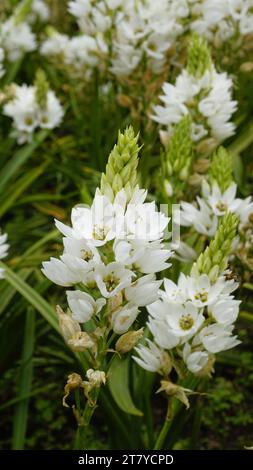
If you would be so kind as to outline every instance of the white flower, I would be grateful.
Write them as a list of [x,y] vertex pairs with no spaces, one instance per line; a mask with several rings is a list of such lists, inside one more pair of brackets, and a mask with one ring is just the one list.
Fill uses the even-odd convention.
[[216,303],[210,306],[209,305],[208,311],[217,322],[221,324],[231,324],[235,322],[237,318],[239,313],[239,309],[240,301],[234,299],[230,297],[227,298],[226,296],[220,296]]
[[171,303],[184,303],[187,299],[187,279],[186,277],[182,272],[179,277],[178,282],[177,284],[167,278],[164,278],[164,285],[165,291],[160,291],[161,296],[166,302]]
[[112,315],[111,321],[114,332],[121,335],[122,334],[129,330],[129,329],[135,320],[139,312],[138,307],[129,303],[123,307],[116,310]]
[[149,242],[142,240],[115,240],[114,245],[114,249],[115,257],[116,261],[121,262],[130,267],[133,265],[135,269],[145,274],[160,272],[161,271],[168,268],[171,264],[167,262],[168,259],[171,255],[171,251],[164,249],[164,246],[160,240]]
[[137,270],[145,274],[159,272],[168,268],[172,265],[166,261],[171,255],[171,250],[164,250],[164,245],[160,241],[156,241],[146,245],[144,251],[136,260],[134,264]]
[[199,338],[206,350],[212,353],[216,353],[230,349],[236,346],[241,343],[236,336],[232,336],[233,325],[229,325],[227,326],[219,324],[213,324],[206,327],[202,329],[202,330],[199,334]]
[[33,86],[28,86],[24,84],[20,86],[15,85],[15,95],[13,99],[5,104],[3,108],[3,114],[12,118],[15,126],[18,131],[25,132],[31,135],[39,123],[37,113],[37,109],[35,97],[35,90]]
[[35,36],[32,32],[29,25],[24,22],[20,23],[16,23],[14,18],[11,17],[1,25],[0,36],[0,43],[4,50],[8,59],[13,62],[20,59],[25,52],[30,52],[36,49],[36,41]]
[[64,262],[58,259],[54,258],[50,258],[50,261],[44,262],[42,263],[43,267],[42,271],[46,277],[56,284],[63,286],[70,286],[80,281],[80,277],[77,273],[72,271]]
[[175,245],[171,244],[171,248],[175,251],[172,255],[173,258],[177,259],[182,262],[185,263],[193,262],[197,257],[197,254],[195,250],[184,242],[180,240],[180,243]]
[[[169,83],[165,83],[162,88],[164,94],[159,97],[163,105],[156,105],[154,108],[153,120],[167,127],[168,131],[171,132],[173,125],[177,123],[187,114],[191,114],[193,119],[192,132],[193,140],[198,141],[209,134],[219,142],[232,135],[235,129],[233,123],[229,122],[237,107],[237,102],[232,100],[232,80],[228,77],[226,73],[218,74],[213,67],[210,71],[208,69],[203,76],[198,79],[192,76],[185,68],[177,78],[175,85]],[[193,111],[194,107],[198,107],[198,119]]]
[[[202,185],[202,193],[205,200],[211,209],[213,213],[217,216],[222,216],[228,211],[237,214],[240,220],[240,227],[242,227],[248,223],[250,214],[253,213],[253,204],[251,196],[244,199],[236,198],[237,187],[236,183],[232,182],[227,189],[223,192],[216,182],[213,183],[211,187],[206,180],[203,180]],[[202,201],[203,205],[203,199],[199,199]]]
[[73,319],[79,322],[79,323],[83,323],[89,321],[93,315],[95,315],[100,312],[103,307],[106,303],[105,299],[101,298],[96,300],[94,300],[92,296],[86,293],[79,290],[73,291],[66,291],[67,298],[70,309],[71,310]]
[[187,202],[181,202],[180,221],[181,226],[193,226],[198,233],[208,236],[214,236],[216,232],[218,225],[218,218],[213,212],[208,204],[201,198],[197,197],[199,208],[196,208],[194,205]]
[[[101,261],[100,255],[98,250],[94,245],[90,244],[84,239],[77,239],[73,238],[63,237],[64,253],[69,255],[73,257],[79,258],[84,261],[87,265],[87,269],[94,267],[94,263],[100,263]],[[56,226],[60,226],[60,222],[56,220]]]
[[[7,239],[7,234],[1,234],[1,231],[0,233],[0,260],[5,258],[8,254],[9,244],[6,243]],[[0,268],[0,279],[3,279],[4,277],[4,269]]]
[[204,0],[201,2],[197,2],[193,5],[192,12],[195,19],[191,22],[191,29],[206,37],[216,45],[220,46],[223,41],[226,41],[239,32],[242,35],[250,34],[253,30],[252,19],[252,0],[227,0],[223,1],[217,0]]
[[191,302],[196,306],[200,308],[214,303],[223,290],[225,286],[225,278],[221,277],[213,284],[211,284],[210,280],[207,274],[203,274],[197,277],[186,277],[186,283],[185,288]]
[[156,372],[162,369],[166,366],[165,361],[164,351],[158,347],[155,343],[148,339],[146,339],[148,346],[141,345],[137,347],[135,347],[135,351],[138,353],[139,357],[133,356],[133,358],[137,364],[146,370],[152,372]]
[[132,279],[135,275],[131,270],[125,269],[123,265],[116,262],[112,262],[106,265],[101,264],[96,267],[94,277],[98,287],[101,293],[105,298],[109,298],[114,296],[118,294],[122,289],[131,285]]
[[161,212],[156,211],[155,202],[149,203],[137,204],[133,204],[130,202],[127,207],[125,215],[125,220],[126,232],[127,238],[131,239],[131,238],[143,240],[152,241],[162,238],[164,230],[168,226],[169,220],[165,215]]
[[195,335],[199,329],[202,325],[205,319],[201,311],[190,302],[187,302],[183,305],[171,304],[171,308],[168,314],[166,319],[168,324],[172,330],[174,335],[182,338],[186,337],[188,339]]
[[35,22],[37,19],[43,22],[45,22],[49,19],[50,13],[49,9],[46,3],[42,0],[33,0],[32,3],[31,8],[31,12],[28,16],[28,18],[27,18],[29,22]]
[[91,11],[92,5],[92,1],[90,0],[73,0],[68,3],[68,9],[70,13],[78,18],[82,16],[86,15]]
[[248,224],[249,222],[249,217],[253,212],[253,204],[252,197],[250,196],[245,199],[237,199],[238,203],[238,207],[234,207],[234,211],[238,216],[240,219],[240,228],[243,228],[243,226]]
[[53,91],[48,90],[47,94],[45,107],[42,109],[36,99],[36,90],[35,86],[28,86],[24,84],[20,86],[15,85],[15,93],[13,98],[3,106],[3,114],[12,118],[13,120],[14,133],[20,144],[31,140],[33,133],[38,127],[52,129],[60,124],[64,113],[62,108],[58,100]]
[[158,290],[162,282],[155,280],[155,275],[151,274],[142,277],[133,283],[132,283],[130,287],[125,287],[125,296],[128,301],[135,305],[140,306],[146,306],[154,302],[158,299]]
[[195,374],[200,372],[207,364],[209,359],[209,356],[207,352],[203,351],[197,351],[191,352],[191,348],[189,344],[187,343],[186,343],[183,350],[183,358],[189,371]]
[[222,193],[221,189],[219,187],[215,181],[212,186],[211,190],[209,190],[209,195],[208,192],[207,185],[203,186],[206,198],[208,203],[211,207],[214,214],[220,216],[224,215],[227,211],[231,212],[235,212],[240,202],[240,199],[235,199],[237,190],[237,186],[235,183],[231,183],[229,187]]
[[71,218],[72,228],[67,226],[56,220],[56,226],[65,236],[77,239],[83,239],[96,246],[101,246],[115,238],[116,234],[117,225],[116,221],[118,221],[120,228],[123,212],[119,212],[116,217],[113,205],[106,196],[100,195],[99,191],[97,191],[94,199],[91,208],[85,207],[76,207],[72,209]]
[[38,115],[39,125],[41,128],[52,129],[58,126],[60,123],[63,117],[64,113],[63,109],[58,99],[53,91],[49,90],[47,94],[46,105],[44,109],[39,109],[38,111]]
[[66,50],[67,50],[69,43],[69,39],[67,35],[56,32],[54,32],[51,36],[44,41],[41,46],[40,51],[42,55],[51,56],[64,55]]
[[4,259],[8,254],[9,244],[6,243],[8,237],[7,234],[1,234],[1,231],[0,233],[0,259]]
[[[153,336],[157,345],[161,347],[168,350],[172,349],[178,345],[180,341],[180,339],[173,331],[169,326],[167,322],[161,319],[159,319],[157,314],[157,318],[149,318],[147,325]],[[161,306],[156,303],[152,305],[158,311]]]
[[92,37],[85,35],[74,37],[69,40],[64,56],[66,64],[70,64],[79,69],[80,69],[84,66],[88,66],[93,67],[98,64],[98,58],[96,55],[97,50],[98,50],[96,42]]

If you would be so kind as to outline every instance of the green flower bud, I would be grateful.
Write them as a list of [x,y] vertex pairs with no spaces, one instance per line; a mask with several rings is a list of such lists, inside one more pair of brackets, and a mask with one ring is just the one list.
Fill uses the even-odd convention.
[[232,243],[236,235],[238,224],[238,219],[236,215],[231,213],[226,213],[222,220],[214,238],[209,245],[194,264],[191,271],[192,275],[208,274],[211,282],[215,282],[218,276],[226,269],[228,258],[232,251]]
[[206,41],[204,38],[200,37],[195,33],[192,34],[191,40],[188,47],[187,66],[188,73],[198,79],[202,77],[206,71],[211,69],[212,65],[212,60],[210,51]]
[[179,123],[175,125],[169,144],[168,148],[163,152],[161,156],[163,164],[163,177],[169,182],[172,189],[172,193],[176,194],[178,190],[182,190],[191,172],[194,153],[193,152],[193,145],[191,137],[191,117],[188,115],[183,117]]
[[219,147],[217,151],[213,155],[211,164],[209,170],[209,174],[210,182],[212,183],[216,182],[220,188],[223,193],[230,185],[233,181],[232,166],[232,162],[231,157],[227,150],[223,147]]
[[137,177],[138,155],[140,148],[137,143],[139,135],[135,136],[133,128],[130,126],[125,130],[123,134],[119,132],[117,144],[114,147],[109,157],[105,173],[102,174],[100,187],[102,194],[106,194],[112,202],[117,192],[124,188],[127,194],[128,200],[129,200],[137,184]]
[[14,20],[16,24],[17,24],[21,23],[25,21],[27,16],[30,14],[32,8],[33,0],[23,0],[17,7],[14,12]]
[[36,100],[41,109],[45,109],[47,105],[47,94],[49,89],[49,85],[46,76],[45,72],[41,69],[38,69],[36,73],[35,82],[34,84],[36,89]]

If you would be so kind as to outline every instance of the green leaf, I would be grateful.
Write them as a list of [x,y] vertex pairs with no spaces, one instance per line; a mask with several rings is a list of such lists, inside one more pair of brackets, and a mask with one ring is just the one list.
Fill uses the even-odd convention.
[[3,216],[15,202],[24,191],[41,175],[48,164],[48,162],[44,162],[41,166],[37,167],[26,173],[13,185],[11,187],[7,194],[0,200],[0,216]]
[[35,136],[32,142],[26,145],[17,151],[12,158],[2,169],[0,173],[0,191],[2,192],[11,178],[19,169],[29,158],[33,153],[36,148],[45,140],[49,133],[48,130],[43,129]]
[[110,391],[115,401],[121,410],[129,414],[142,417],[143,413],[135,407],[130,394],[129,385],[129,358],[121,359],[115,355],[110,368],[108,372],[108,383]]
[[[2,314],[16,293],[16,289],[12,286],[8,284],[7,285],[6,284],[2,290],[1,288],[0,295],[1,300],[0,309],[0,315]],[[32,269],[22,269],[24,270],[20,270],[19,275],[22,280],[26,281],[27,277],[28,278],[32,271]]]
[[[20,376],[20,380],[18,388],[18,397],[23,397],[30,394],[31,390],[32,382],[33,366],[32,362],[34,346],[35,330],[35,314],[33,309],[29,307],[26,314],[26,320],[21,365]],[[27,398],[17,403],[15,410],[13,425],[12,448],[14,450],[22,450],[24,447],[27,425],[28,416],[29,398]]]
[[2,262],[0,260],[0,267],[4,269],[5,278],[25,299],[40,313],[57,332],[59,332],[59,328],[55,310],[49,305],[47,301],[46,301],[31,287],[27,283],[21,279],[19,275],[15,273],[10,269]]

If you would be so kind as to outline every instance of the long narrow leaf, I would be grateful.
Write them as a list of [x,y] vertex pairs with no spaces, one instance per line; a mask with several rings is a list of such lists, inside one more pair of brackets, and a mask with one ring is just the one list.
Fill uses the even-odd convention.
[[121,409],[127,413],[137,416],[141,416],[144,414],[135,407],[130,394],[129,385],[129,358],[121,359],[116,355],[113,360],[110,368],[108,372],[108,383],[110,391],[115,401],[119,407]]
[[47,130],[43,129],[35,136],[33,141],[20,149],[16,152],[12,158],[2,169],[0,173],[0,192],[2,192],[5,187],[12,177],[20,168],[32,155],[35,149],[40,146],[43,141],[44,141],[50,132]]
[[34,307],[48,322],[57,332],[59,329],[56,314],[53,308],[30,286],[26,282],[21,279],[19,275],[15,273],[10,269],[2,262],[0,262],[0,267],[4,269],[5,273],[5,279]]
[[28,173],[21,177],[17,183],[15,183],[15,187],[11,187],[9,192],[1,201],[0,212],[0,216],[3,216],[15,202],[22,193],[41,175],[48,164],[48,162],[41,164],[40,167],[33,169]]
[[[18,389],[18,397],[22,397],[30,394],[31,390],[33,367],[32,360],[34,347],[35,327],[35,313],[33,308],[29,307],[27,311],[25,329],[20,376],[20,381]],[[24,446],[27,426],[28,416],[29,398],[28,398],[17,403],[14,415],[13,427],[12,448],[14,450],[22,450]]]

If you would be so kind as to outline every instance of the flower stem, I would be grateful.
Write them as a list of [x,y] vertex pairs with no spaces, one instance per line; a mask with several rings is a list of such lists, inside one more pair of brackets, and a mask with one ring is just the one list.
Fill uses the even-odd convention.
[[172,422],[171,414],[171,410],[172,404],[170,400],[168,400],[168,407],[165,420],[161,430],[156,441],[154,446],[154,450],[161,450],[166,439],[168,433],[170,429]]
[[166,417],[162,428],[156,441],[154,448],[154,450],[161,450],[165,441],[170,428],[172,423],[171,419],[169,419]]

